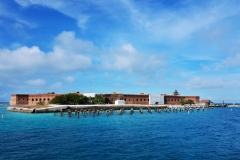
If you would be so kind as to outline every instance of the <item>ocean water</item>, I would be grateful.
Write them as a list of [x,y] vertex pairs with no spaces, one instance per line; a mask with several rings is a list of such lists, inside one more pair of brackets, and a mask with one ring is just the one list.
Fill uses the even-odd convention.
[[51,113],[43,114],[32,114],[12,112],[7,112],[7,106],[1,106],[0,111],[1,116],[0,123],[0,159],[70,159],[153,159],[233,159],[240,159],[240,107],[226,108],[214,108],[213,110],[195,111],[190,113],[186,112],[172,112],[168,113],[164,112],[160,114],[153,111],[152,115],[145,111],[142,115],[136,110],[132,116],[128,111],[120,116],[118,111],[109,116],[102,114],[98,116],[94,116],[90,115],[77,117],[77,116],[68,117],[67,115],[62,116]]

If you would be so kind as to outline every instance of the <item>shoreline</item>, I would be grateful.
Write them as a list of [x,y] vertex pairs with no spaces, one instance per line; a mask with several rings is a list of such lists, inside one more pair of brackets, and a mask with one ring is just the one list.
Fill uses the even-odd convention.
[[144,110],[147,110],[148,108],[155,109],[174,108],[182,108],[187,107],[198,108],[202,108],[207,106],[201,105],[191,105],[186,106],[182,105],[165,105],[167,104],[159,105],[160,104],[154,105],[149,105],[129,104],[120,105],[110,104],[105,104],[103,105],[46,105],[42,106],[38,105],[32,106],[27,105],[25,106],[12,106],[8,107],[8,111],[16,112],[29,113],[52,113],[57,112],[70,110],[73,111],[79,110],[77,111],[84,110],[118,110],[122,109],[127,110],[133,109],[134,110],[139,110],[140,108]]

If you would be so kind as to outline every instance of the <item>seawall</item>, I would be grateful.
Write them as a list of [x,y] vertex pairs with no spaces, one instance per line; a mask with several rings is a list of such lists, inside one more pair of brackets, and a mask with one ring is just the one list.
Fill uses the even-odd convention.
[[[119,110],[123,108],[126,110],[130,110],[132,108],[135,110],[137,110],[141,108],[144,110],[148,108],[154,109],[157,108],[161,108],[161,109],[169,107],[185,107],[187,106],[175,105],[148,105],[130,104],[119,105],[111,104],[107,104],[102,105],[49,105],[45,107],[41,108],[33,107],[23,107],[25,106],[20,107],[14,106],[16,107],[10,107],[9,106],[8,111],[18,112],[31,113],[51,113],[56,112],[65,111],[69,109],[72,111],[79,110],[107,110],[111,109],[115,110]],[[205,106],[197,105],[191,105],[191,107],[203,107]]]

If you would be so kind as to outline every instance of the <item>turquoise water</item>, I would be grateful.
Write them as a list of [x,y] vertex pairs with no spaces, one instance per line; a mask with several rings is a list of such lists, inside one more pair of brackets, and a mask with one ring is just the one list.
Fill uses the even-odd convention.
[[172,112],[168,113],[164,112],[160,114],[154,111],[151,115],[146,111],[141,115],[137,110],[131,116],[128,111],[121,116],[117,112],[109,116],[102,114],[99,116],[94,116],[90,115],[77,117],[77,116],[68,117],[67,115],[62,116],[51,113],[45,114],[30,114],[11,112],[7,112],[7,106],[0,108],[0,114],[5,116],[0,121],[0,159],[240,159],[240,108],[216,108],[199,112],[195,111],[188,114],[187,112]]

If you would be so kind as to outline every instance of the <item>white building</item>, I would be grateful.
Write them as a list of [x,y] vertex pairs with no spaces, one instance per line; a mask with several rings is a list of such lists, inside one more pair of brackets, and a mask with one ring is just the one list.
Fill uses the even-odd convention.
[[125,104],[125,101],[123,100],[116,100],[115,103],[115,105],[121,105]]
[[150,94],[149,97],[149,104],[164,104],[164,95],[162,95]]
[[89,97],[95,97],[96,93],[83,93],[84,96]]

